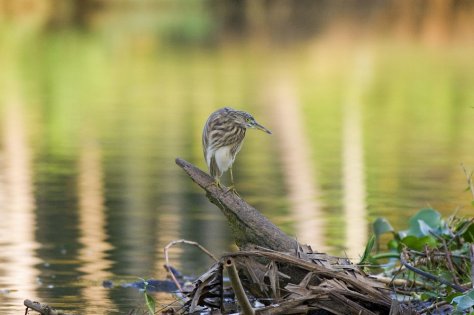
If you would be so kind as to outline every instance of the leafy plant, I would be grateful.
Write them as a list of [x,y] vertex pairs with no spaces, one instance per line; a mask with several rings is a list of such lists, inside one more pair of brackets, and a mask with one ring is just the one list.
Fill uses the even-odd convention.
[[[451,304],[453,311],[459,314],[465,314],[471,312],[474,307],[474,289],[472,289],[471,268],[471,247],[474,240],[474,219],[451,217],[447,219],[443,219],[439,212],[430,208],[420,210],[408,220],[407,230],[396,231],[386,218],[377,218],[373,223],[373,230],[374,234],[369,240],[359,265],[382,271],[382,275],[390,281],[396,293],[407,294],[407,290],[420,300],[436,303]],[[386,245],[382,250],[380,243],[388,238]],[[403,287],[397,288],[398,282]]]

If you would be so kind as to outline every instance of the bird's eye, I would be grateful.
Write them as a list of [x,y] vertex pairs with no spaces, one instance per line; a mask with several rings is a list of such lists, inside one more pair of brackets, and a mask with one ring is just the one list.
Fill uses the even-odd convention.
[[251,122],[251,118],[246,118],[246,122],[250,123]]

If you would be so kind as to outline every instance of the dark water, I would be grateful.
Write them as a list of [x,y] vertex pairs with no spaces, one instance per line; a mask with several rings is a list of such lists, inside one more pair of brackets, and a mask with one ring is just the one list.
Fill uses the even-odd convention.
[[[120,288],[120,284],[143,278],[165,278],[163,249],[171,240],[184,239],[196,241],[217,255],[234,249],[230,232],[222,215],[173,162],[179,156],[204,168],[200,140],[202,127],[208,115],[218,107],[231,106],[251,112],[258,121],[273,131],[273,136],[251,130],[233,168],[238,192],[290,235],[330,253],[358,258],[370,233],[370,222],[379,215],[388,218],[397,229],[404,229],[407,218],[422,207],[431,206],[446,214],[472,215],[473,210],[461,163],[474,170],[474,76],[473,47],[453,45],[434,49],[420,44],[392,42],[342,43],[322,39],[280,49],[262,47],[253,43],[235,43],[214,48],[164,47],[159,38],[148,35],[76,31],[38,32],[11,27],[2,29],[0,65],[0,314],[20,314],[24,298],[36,299],[56,307],[85,314],[126,313],[134,308],[144,310],[144,295],[133,289]],[[212,261],[193,247],[177,246],[171,250],[171,263],[186,274],[199,275]],[[166,295],[157,295],[159,306],[174,300]],[[112,280],[117,286],[111,289],[102,288],[102,280]]]

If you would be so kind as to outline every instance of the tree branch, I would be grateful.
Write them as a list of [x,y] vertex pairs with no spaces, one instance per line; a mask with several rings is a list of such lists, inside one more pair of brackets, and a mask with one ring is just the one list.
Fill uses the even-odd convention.
[[249,248],[255,246],[260,246],[278,251],[295,253],[299,245],[297,241],[287,235],[266,218],[257,210],[231,191],[227,192],[214,184],[214,179],[209,175],[183,159],[177,158],[176,162],[189,176],[193,181],[206,191],[208,199],[220,208],[222,212],[226,217],[231,227],[236,244],[242,249]]

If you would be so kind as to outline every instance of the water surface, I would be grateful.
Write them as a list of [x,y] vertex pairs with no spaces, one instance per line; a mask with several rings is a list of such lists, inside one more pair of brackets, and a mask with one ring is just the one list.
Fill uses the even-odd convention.
[[[473,47],[456,45],[437,47],[397,41],[339,42],[318,38],[313,41],[278,48],[238,41],[213,47],[163,45],[163,40],[152,33],[137,34],[125,31],[108,34],[102,30],[26,31],[11,25],[1,31],[0,78],[0,314],[19,314],[24,298],[41,300],[61,309],[90,314],[125,313],[136,307],[143,309],[143,295],[132,289],[101,287],[104,279],[118,284],[148,277],[165,278],[163,248],[174,239],[195,240],[217,255],[235,248],[224,217],[173,162],[179,156],[204,169],[200,136],[207,115],[219,107],[230,106],[251,112],[259,122],[273,131],[273,136],[251,130],[233,169],[238,193],[286,232],[317,249],[357,259],[370,233],[370,222],[379,215],[388,218],[398,230],[404,228],[408,217],[420,208],[431,206],[446,214],[472,215],[471,199],[460,164],[474,170],[474,74]],[[196,249],[179,246],[171,251],[172,264],[187,274],[199,275],[211,261]],[[172,298],[159,294],[158,302],[166,305]]]

